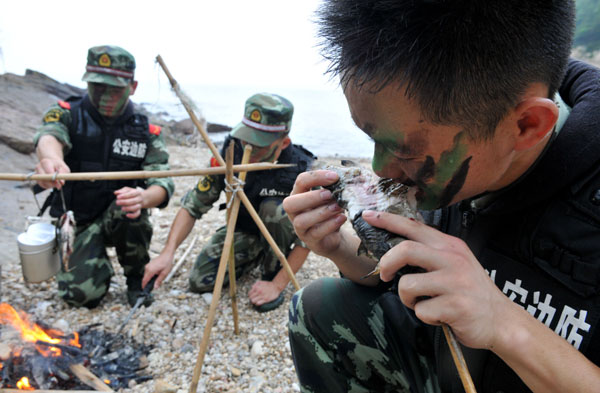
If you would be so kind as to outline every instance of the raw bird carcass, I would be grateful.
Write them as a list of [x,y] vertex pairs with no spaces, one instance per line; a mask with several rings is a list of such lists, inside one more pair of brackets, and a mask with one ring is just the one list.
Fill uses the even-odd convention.
[[[371,171],[360,167],[350,161],[343,160],[341,166],[327,166],[323,169],[335,171],[339,175],[339,179],[336,183],[325,187],[331,191],[336,202],[345,210],[353,227],[361,241],[358,251],[358,255],[365,255],[377,261],[390,249],[406,238],[379,228],[373,227],[362,218],[362,213],[365,209],[391,213],[422,221],[416,207],[415,189],[396,182],[392,179],[380,178]],[[377,268],[366,276],[379,273]]]

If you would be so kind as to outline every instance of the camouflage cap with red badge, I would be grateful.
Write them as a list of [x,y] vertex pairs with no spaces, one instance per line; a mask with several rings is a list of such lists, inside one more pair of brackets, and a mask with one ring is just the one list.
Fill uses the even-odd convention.
[[251,144],[258,147],[264,147],[269,145],[278,139],[286,135],[290,132],[292,116],[293,116],[293,106],[290,101],[276,94],[264,93],[260,93],[252,96],[246,100],[245,107],[244,116],[241,122],[231,130],[231,136]]
[[100,83],[122,87],[126,86],[133,81],[136,64],[133,55],[127,51],[117,46],[104,45],[90,48],[88,51],[86,71],[82,78],[84,82]]

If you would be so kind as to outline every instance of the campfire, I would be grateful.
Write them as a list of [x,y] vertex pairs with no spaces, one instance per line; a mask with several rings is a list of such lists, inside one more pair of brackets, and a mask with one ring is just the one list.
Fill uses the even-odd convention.
[[77,390],[93,387],[99,390],[116,389],[129,386],[132,380],[138,383],[153,378],[142,374],[146,356],[152,347],[139,344],[120,336],[105,332],[99,329],[99,324],[90,325],[70,334],[66,334],[60,330],[49,327],[40,322],[34,323],[26,313],[16,310],[8,304],[0,302],[0,388],[14,388],[22,390],[44,389]]

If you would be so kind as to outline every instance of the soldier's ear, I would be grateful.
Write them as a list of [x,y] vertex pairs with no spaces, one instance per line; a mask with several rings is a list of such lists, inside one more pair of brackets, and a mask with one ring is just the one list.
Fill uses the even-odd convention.
[[138,85],[138,81],[132,81],[130,84],[131,89],[130,90],[130,96],[134,94],[136,90]]
[[283,139],[281,146],[282,151],[283,150],[287,148],[290,144],[291,143],[291,139],[287,136]]

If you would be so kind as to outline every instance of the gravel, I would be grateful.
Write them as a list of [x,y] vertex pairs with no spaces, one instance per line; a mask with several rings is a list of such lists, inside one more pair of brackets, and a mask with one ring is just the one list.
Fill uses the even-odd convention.
[[[239,335],[235,335],[229,290],[224,288],[218,308],[198,386],[198,392],[300,392],[291,355],[287,332],[287,305],[295,291],[291,283],[286,289],[284,306],[267,313],[254,312],[246,295],[260,275],[256,270],[238,280]],[[194,260],[200,249],[216,229],[225,223],[225,212],[214,208],[195,224],[195,228],[178,250],[174,260],[178,261],[195,235],[199,238],[183,264],[168,283],[154,292],[155,302],[147,308],[141,307],[122,332],[138,341],[156,346],[148,356],[149,368],[155,380],[130,385],[128,392],[188,392],[206,322],[212,294],[195,294],[188,291],[187,279]],[[35,284],[24,283],[18,255],[12,252],[2,268],[0,300],[33,315],[34,320],[39,320],[68,332],[93,323],[101,323],[106,330],[115,332],[130,309],[126,301],[126,286],[122,269],[114,257],[114,251],[109,249],[116,273],[108,293],[97,309],[70,308],[58,297],[55,279]],[[155,256],[160,252],[169,232],[170,226],[179,208],[181,196],[196,183],[197,179],[192,177],[175,177],[176,191],[167,208],[161,210],[153,209],[151,217],[154,233],[150,249],[151,256]],[[171,169],[206,167],[211,152],[205,147],[169,146]],[[338,275],[335,265],[326,259],[311,253],[297,277],[301,287],[320,277]],[[340,158],[329,158],[330,163]]]

